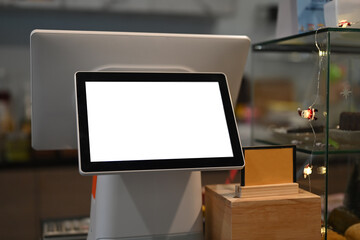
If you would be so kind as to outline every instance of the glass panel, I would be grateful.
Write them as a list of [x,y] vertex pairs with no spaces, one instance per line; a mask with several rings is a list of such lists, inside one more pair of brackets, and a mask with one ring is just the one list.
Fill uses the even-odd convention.
[[[295,144],[297,148],[297,181],[301,188],[322,196],[323,201],[322,205],[324,226],[345,235],[344,222],[353,222],[357,219],[360,223],[360,194],[354,194],[360,192],[359,172],[360,156],[360,29],[329,28],[276,40],[269,41],[253,45],[252,103],[253,107],[252,135],[253,144]],[[312,174],[304,177],[303,170],[309,164],[312,168]]]
[[[351,226],[356,222],[360,221],[360,179],[359,175],[360,129],[360,55],[359,48],[360,32],[337,31],[335,32],[330,32],[330,45],[331,51],[329,65],[329,98],[329,121],[328,128],[329,134],[328,139],[329,143],[333,148],[329,151],[328,178],[328,200],[327,211],[329,228],[341,234],[352,235]],[[340,48],[348,50],[346,51],[332,51]],[[358,227],[357,230],[355,234],[360,234]]]

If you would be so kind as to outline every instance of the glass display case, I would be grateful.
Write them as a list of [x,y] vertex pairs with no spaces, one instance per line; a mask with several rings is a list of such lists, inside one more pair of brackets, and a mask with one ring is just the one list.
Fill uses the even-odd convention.
[[319,30],[275,40],[254,44],[252,58],[252,102],[253,106],[252,139],[254,145],[267,144],[295,144],[297,149],[296,160],[297,181],[301,188],[322,196],[322,231],[324,239],[333,239],[333,236],[347,238],[360,235],[360,87],[360,29],[350,28],[324,28]]

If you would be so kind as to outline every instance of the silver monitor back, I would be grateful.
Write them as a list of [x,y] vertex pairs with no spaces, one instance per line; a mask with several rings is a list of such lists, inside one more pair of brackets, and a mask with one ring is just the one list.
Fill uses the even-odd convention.
[[186,34],[133,33],[123,32],[73,31],[53,30],[34,30],[31,34],[30,48],[31,56],[32,135],[32,145],[35,150],[77,149],[75,98],[74,83],[74,73],[78,71],[129,71],[182,72],[221,72],[227,76],[232,102],[236,103],[237,98],[250,45],[250,39],[245,36],[208,35]]

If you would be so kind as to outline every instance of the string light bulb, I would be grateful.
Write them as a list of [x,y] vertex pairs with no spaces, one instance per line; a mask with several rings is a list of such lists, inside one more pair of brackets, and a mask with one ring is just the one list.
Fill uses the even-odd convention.
[[303,172],[304,177],[306,180],[307,176],[308,176],[312,174],[312,169],[313,167],[308,164],[304,167]]
[[320,49],[319,53],[318,53],[320,57],[326,56],[327,54],[327,52],[325,51],[321,51]]
[[340,22],[339,20],[338,27],[345,28],[352,25],[352,23],[346,20],[341,20]]
[[317,120],[317,117],[315,117],[316,113],[317,111],[318,113],[318,110],[314,108],[310,107],[309,108],[305,110],[301,110],[299,107],[297,110],[299,115],[302,117],[311,121],[313,120]]

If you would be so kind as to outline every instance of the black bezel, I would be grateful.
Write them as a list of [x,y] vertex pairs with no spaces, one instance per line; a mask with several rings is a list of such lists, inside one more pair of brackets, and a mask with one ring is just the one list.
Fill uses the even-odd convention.
[[[75,79],[77,100],[78,122],[78,146],[80,171],[84,174],[91,174],[134,171],[179,170],[210,170],[232,168],[242,168],[244,163],[241,145],[234,116],[233,108],[231,102],[225,75],[214,73],[156,73],[112,72],[76,72]],[[214,158],[196,158],[161,160],[147,160],[125,161],[93,162],[90,161],[89,141],[87,116],[85,83],[91,81],[106,81],[110,82],[117,81],[136,81],[140,82],[144,81],[163,82],[218,82],[219,84],[230,138],[234,157]]]

